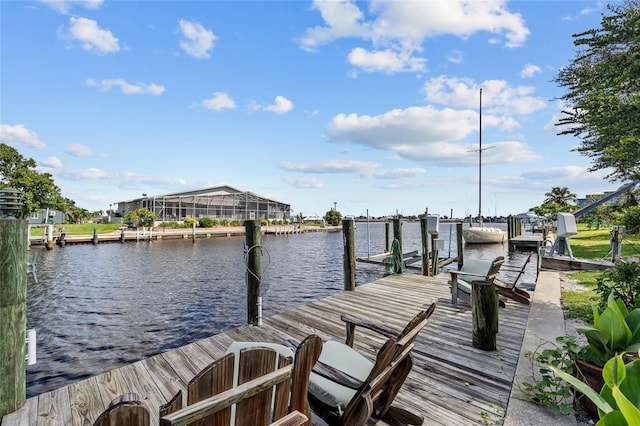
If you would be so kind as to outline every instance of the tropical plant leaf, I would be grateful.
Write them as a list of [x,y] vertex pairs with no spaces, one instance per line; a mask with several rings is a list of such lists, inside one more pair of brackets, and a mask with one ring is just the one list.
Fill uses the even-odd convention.
[[628,425],[621,411],[615,410],[601,417],[599,421],[596,424],[596,426],[626,426]]
[[609,360],[603,367],[602,376],[607,386],[611,388],[618,385],[625,380],[626,372],[624,361],[621,355],[616,355]]
[[640,308],[637,308],[630,312],[626,319],[627,324],[632,334],[631,343],[640,343]]
[[598,393],[585,383],[570,374],[560,370],[553,366],[549,366],[554,372],[558,376],[576,388],[592,401],[597,407],[605,413],[610,413],[613,409],[605,399],[601,397]]
[[623,415],[625,419],[629,425],[640,425],[640,409],[631,402],[621,391],[616,385],[612,389],[612,393],[617,403],[619,409]]
[[619,384],[620,391],[637,407],[640,407],[640,358],[626,364],[626,376],[624,381]]
[[617,309],[610,309],[608,308],[601,314],[599,324],[595,328],[604,332],[610,337],[606,344],[611,356],[616,352],[624,351],[631,341],[631,331],[628,326],[622,313]]

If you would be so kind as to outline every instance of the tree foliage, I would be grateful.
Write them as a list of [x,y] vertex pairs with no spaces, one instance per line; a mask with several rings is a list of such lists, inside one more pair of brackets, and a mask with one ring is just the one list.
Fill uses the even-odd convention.
[[640,0],[625,0],[625,2],[607,6],[611,14],[601,18],[601,27],[573,35],[576,55],[568,66],[559,71],[554,81],[567,91],[561,98],[568,106],[558,124],[562,126],[561,135],[566,134],[581,138],[581,145],[575,150],[592,159],[591,171],[608,170],[607,178],[613,181],[640,180],[640,84]]
[[553,187],[550,192],[545,193],[545,201],[539,206],[532,207],[530,210],[540,216],[550,219],[555,218],[559,212],[571,212],[575,210],[576,205],[571,203],[575,202],[577,198],[576,194],[572,193],[567,187]]
[[47,207],[61,211],[65,211],[65,203],[58,187],[54,182],[51,174],[47,173],[40,173],[35,170],[36,166],[36,162],[32,159],[23,157],[17,150],[2,142],[0,145],[0,186],[5,187],[11,187],[22,192],[21,207],[17,217],[23,218],[27,217],[30,213],[39,211]]
[[577,200],[577,194],[573,193],[566,187],[553,187],[550,192],[545,193],[545,197],[544,204],[557,204],[561,206],[568,206],[573,203]]
[[342,217],[341,213],[336,210],[332,209],[325,213],[324,219],[327,224],[331,226],[335,226],[340,225]]
[[139,208],[141,209],[134,210],[125,215],[124,220],[127,221],[134,221],[139,226],[153,226],[154,220],[158,218],[157,214],[145,208]]

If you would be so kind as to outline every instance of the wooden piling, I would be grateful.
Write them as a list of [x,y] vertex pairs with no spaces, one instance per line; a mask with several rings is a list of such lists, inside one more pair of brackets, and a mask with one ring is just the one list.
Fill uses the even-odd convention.
[[498,291],[492,282],[476,281],[472,281],[472,288],[471,302],[472,306],[472,342],[473,346],[479,349],[487,351],[497,350],[498,316],[499,304]]
[[261,229],[259,220],[245,220],[245,239],[247,262],[246,287],[247,287],[247,304],[248,324],[258,325],[259,312],[258,307],[258,298],[260,297],[261,265]]
[[354,220],[351,218],[344,218],[342,221],[344,248],[343,262],[344,278],[344,289],[348,291],[352,291],[356,289],[355,274],[356,268],[355,245],[355,231]]
[[424,276],[430,276],[430,262],[429,245],[428,222],[426,213],[420,220],[421,232],[422,254],[422,270]]
[[17,410],[25,404],[26,398],[26,381],[25,358],[27,281],[26,270],[28,232],[28,222],[24,220],[5,219],[0,221],[0,373],[0,417]]
[[399,218],[394,218],[393,221],[393,233],[394,239],[397,239],[399,244],[400,252],[401,253],[403,253],[402,248],[402,233],[401,222]]
[[456,223],[456,230],[457,252],[457,258],[458,268],[459,270],[462,266],[464,262],[462,234],[462,230],[463,224],[461,223]]
[[390,251],[390,222],[385,222],[385,253],[389,253]]

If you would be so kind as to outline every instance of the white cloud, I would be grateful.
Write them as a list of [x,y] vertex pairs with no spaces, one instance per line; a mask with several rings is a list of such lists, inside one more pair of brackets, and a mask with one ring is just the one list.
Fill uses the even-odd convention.
[[63,167],[62,161],[56,157],[54,156],[53,156],[41,161],[41,165],[45,167],[53,168],[58,169]]
[[92,10],[99,9],[104,2],[104,0],[36,0],[39,2],[62,14],[69,14],[71,9],[75,6],[79,6],[88,9]]
[[314,177],[302,177],[300,178],[287,180],[291,185],[297,188],[310,189],[320,189],[324,187],[323,182]]
[[95,151],[90,147],[75,143],[71,143],[66,147],[65,152],[75,157],[91,157],[96,156]]
[[536,89],[531,86],[522,86],[512,87],[505,80],[488,80],[481,83],[477,83],[470,79],[456,78],[450,78],[446,76],[440,76],[430,79],[424,86],[425,97],[427,101],[447,105],[477,109],[479,105],[479,89],[483,89],[482,98],[483,112],[508,116],[518,115],[522,116],[530,114],[547,106],[547,101],[540,97],[531,96]]
[[235,101],[227,94],[223,92],[214,92],[212,98],[203,100],[200,104],[205,108],[217,111],[220,111],[224,109],[235,109],[236,107]]
[[516,47],[522,45],[530,34],[521,15],[508,10],[506,0],[496,0],[471,2],[464,0],[434,1],[378,1],[369,3],[368,15],[358,7],[355,1],[315,0],[312,7],[320,12],[324,25],[308,28],[298,40],[300,47],[308,51],[314,51],[320,46],[341,38],[356,38],[371,42],[371,49],[356,48],[349,54],[349,61],[354,65],[361,66],[369,72],[378,70],[386,72],[409,71],[424,71],[424,59],[416,57],[413,53],[422,51],[422,45],[426,39],[447,35],[453,35],[464,39],[483,31],[491,35],[489,42],[502,42],[508,47]]
[[362,48],[354,48],[348,56],[349,63],[362,69],[367,72],[379,72],[379,71],[391,73],[398,72],[411,72],[424,71],[426,59],[422,58],[412,57],[409,52],[395,52],[391,50],[379,50],[370,52]]
[[463,62],[464,58],[463,52],[458,50],[452,50],[454,51],[450,52],[447,58],[448,61],[456,64],[459,64]]
[[21,145],[30,147],[35,149],[42,150],[46,148],[45,143],[39,140],[36,133],[27,129],[23,124],[12,125],[2,124],[0,127],[0,142],[4,143],[11,146]]
[[183,38],[180,42],[180,47],[190,56],[200,59],[205,59],[210,57],[210,51],[213,47],[217,36],[212,31],[205,28],[199,23],[195,22],[192,22],[181,19],[179,24]]
[[161,95],[165,90],[164,86],[153,83],[147,84],[139,82],[135,83],[129,83],[122,79],[104,79],[100,81],[93,79],[86,79],[85,84],[90,87],[96,87],[103,91],[109,91],[114,87],[119,87],[122,93],[127,95],[134,94],[138,94]]
[[532,64],[526,64],[524,68],[522,70],[520,74],[521,78],[529,78],[538,73],[541,73],[542,71],[540,67]]
[[280,115],[287,113],[293,109],[293,103],[285,97],[281,96],[276,96],[274,104],[265,106],[262,108],[266,111],[270,111]]
[[81,48],[89,52],[98,54],[115,53],[120,50],[119,42],[109,30],[105,30],[100,28],[95,20],[78,17],[71,17],[69,21],[70,25],[67,31],[59,31],[58,36],[63,39],[68,39],[80,42]]
[[320,174],[331,173],[362,173],[373,168],[383,167],[381,163],[373,162],[368,162],[348,160],[333,160],[331,161],[308,163],[299,163],[283,162],[278,165],[285,170],[306,173],[316,173]]
[[285,97],[281,96],[276,96],[274,100],[274,104],[270,105],[262,105],[255,101],[250,101],[247,107],[249,110],[254,111],[264,110],[266,111],[273,112],[280,115],[287,113],[293,109],[293,103]]
[[364,178],[397,179],[407,177],[414,177],[425,173],[424,168],[407,168],[383,169],[383,164],[376,162],[369,162],[349,160],[333,160],[321,162],[309,163],[304,162],[300,163],[283,162],[278,165],[285,170],[303,173],[326,174],[354,174]]
[[[494,147],[483,155],[483,163],[510,163],[536,160],[540,158],[529,146],[522,142],[509,139],[500,139],[500,132],[511,131],[519,126],[516,116],[525,116],[545,106],[547,102],[532,95],[533,89],[529,87],[512,87],[503,81],[486,81],[480,85],[471,80],[436,77],[425,84],[426,99],[433,104],[392,110],[378,115],[338,114],[332,119],[327,128],[327,133],[334,141],[351,143],[391,152],[404,159],[425,164],[445,166],[468,165],[477,163],[477,155],[472,152],[477,146],[477,139],[479,119],[479,87],[483,85],[483,115],[482,120],[484,132],[493,128]],[[438,108],[434,104],[441,104],[448,107]]]

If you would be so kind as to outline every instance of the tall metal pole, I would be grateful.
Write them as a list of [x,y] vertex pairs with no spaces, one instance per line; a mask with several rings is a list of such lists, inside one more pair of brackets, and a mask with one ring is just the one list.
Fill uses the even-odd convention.
[[478,190],[479,194],[478,213],[478,222],[481,227],[482,225],[481,200],[481,182],[482,172],[481,174],[482,166],[482,88],[480,88],[479,113],[479,169]]

